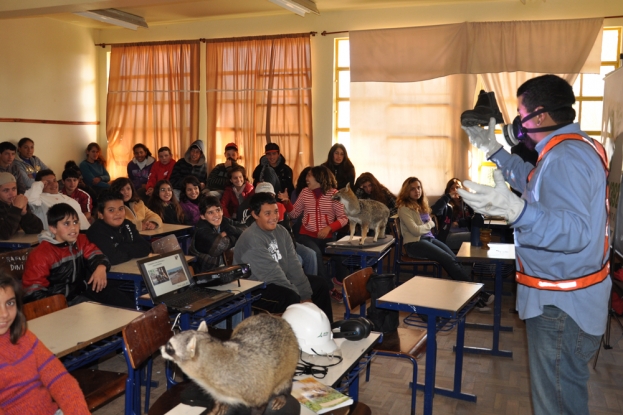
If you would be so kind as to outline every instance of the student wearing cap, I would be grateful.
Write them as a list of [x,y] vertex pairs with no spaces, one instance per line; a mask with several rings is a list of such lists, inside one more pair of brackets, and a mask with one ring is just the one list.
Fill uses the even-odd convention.
[[226,144],[224,155],[226,162],[224,163],[217,164],[211,171],[208,177],[207,186],[210,191],[210,195],[220,199],[222,196],[226,187],[230,182],[228,174],[232,167],[235,166],[239,156],[238,151],[238,146],[233,142]]
[[17,193],[17,186],[15,178],[12,174],[4,172],[0,172],[0,239],[7,240],[17,233],[20,228],[27,234],[39,234],[43,229],[43,222],[28,208],[28,200],[26,196]]
[[[260,158],[260,164],[255,168],[252,176],[254,188],[260,182],[271,182],[277,195],[280,196],[279,193],[285,192],[289,195],[294,190],[293,179],[293,170],[286,164],[286,160],[284,156],[280,154],[280,147],[275,143],[269,143],[265,145],[265,155]],[[273,183],[268,176],[274,176],[273,171],[276,175],[278,183]]]
[[177,191],[176,196],[177,198],[179,196],[179,192],[184,191],[183,181],[187,176],[191,175],[197,178],[200,184],[199,187],[201,192],[206,188],[207,176],[207,168],[206,159],[204,151],[204,143],[200,140],[196,140],[190,145],[183,158],[179,159],[173,168],[170,179],[169,179],[175,191]]

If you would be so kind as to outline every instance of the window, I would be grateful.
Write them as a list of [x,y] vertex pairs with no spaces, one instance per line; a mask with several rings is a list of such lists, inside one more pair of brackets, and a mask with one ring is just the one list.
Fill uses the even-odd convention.
[[[604,28],[602,48],[602,69],[600,74],[579,74],[573,86],[577,101],[575,107],[577,114],[577,119],[583,130],[592,136],[599,137],[601,134],[604,76],[619,67],[619,54],[621,50],[622,35],[620,27]],[[334,117],[334,130],[333,141],[342,143],[350,149],[351,129],[351,115],[350,61],[349,38],[335,39]],[[494,166],[486,160],[483,152],[470,150],[468,155],[469,165],[469,175],[472,180],[491,185]],[[507,147],[500,128],[496,133],[498,137],[498,141]],[[476,90],[485,89],[480,76]]]
[[348,149],[350,141],[350,61],[349,38],[335,39],[335,89],[334,94],[335,98],[334,133],[334,142],[338,142],[344,144]]
[[620,66],[619,55],[621,48],[621,27],[615,28],[604,28],[603,32],[601,66],[600,74],[580,74],[573,85],[574,92],[576,96],[576,103],[574,106],[577,114],[576,119],[580,124],[582,129],[591,136],[599,138],[601,134],[602,112],[603,106],[604,84],[604,77],[609,73],[616,69]]

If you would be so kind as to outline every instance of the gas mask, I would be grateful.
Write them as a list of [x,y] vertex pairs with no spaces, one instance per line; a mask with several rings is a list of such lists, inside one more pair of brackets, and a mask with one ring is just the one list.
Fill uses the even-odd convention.
[[509,146],[514,146],[523,141],[530,139],[529,133],[533,133],[550,131],[554,131],[572,123],[570,122],[544,127],[527,129],[523,125],[523,123],[542,113],[555,111],[563,108],[567,108],[570,106],[565,106],[559,107],[552,109],[542,108],[542,109],[532,112],[522,119],[520,116],[516,116],[511,124],[502,125],[502,131],[505,139]]

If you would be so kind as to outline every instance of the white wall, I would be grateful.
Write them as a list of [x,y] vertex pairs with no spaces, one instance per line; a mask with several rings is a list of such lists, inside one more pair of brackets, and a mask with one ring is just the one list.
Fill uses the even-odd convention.
[[[97,78],[97,55],[91,30],[45,18],[31,19],[3,20],[0,25],[0,109],[0,118],[15,118],[72,121],[99,121]],[[86,144],[98,138],[98,126],[40,124],[36,123],[16,123],[0,122],[0,141],[10,141],[16,144],[21,137],[29,137],[35,141],[35,153],[60,177],[65,161],[72,159],[82,161]]]

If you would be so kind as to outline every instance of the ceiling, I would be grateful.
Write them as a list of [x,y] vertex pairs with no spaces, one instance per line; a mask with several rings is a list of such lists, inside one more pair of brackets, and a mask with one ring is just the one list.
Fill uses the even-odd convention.
[[[36,17],[49,17],[86,27],[95,28],[111,28],[111,25],[72,14],[73,12],[109,8],[114,8],[143,17],[149,25],[161,25],[193,20],[219,19],[237,17],[282,14],[291,13],[266,0],[1,0],[0,5],[0,19],[6,19]],[[384,8],[443,3],[470,3],[486,1],[520,1],[518,0],[315,0],[320,12],[356,9]]]

